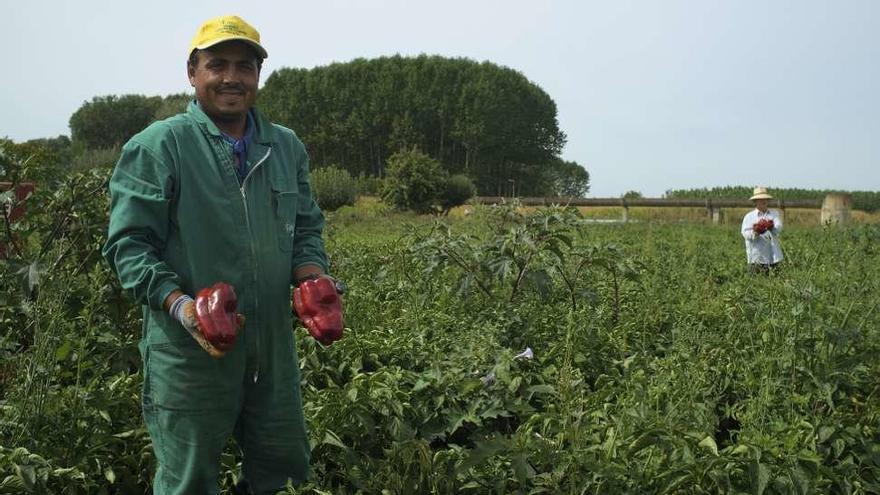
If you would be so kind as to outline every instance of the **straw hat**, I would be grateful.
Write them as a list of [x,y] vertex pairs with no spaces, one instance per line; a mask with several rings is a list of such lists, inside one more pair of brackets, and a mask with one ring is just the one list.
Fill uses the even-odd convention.
[[753,191],[753,195],[748,200],[769,199],[774,199],[767,191],[767,187],[760,187],[755,187]]

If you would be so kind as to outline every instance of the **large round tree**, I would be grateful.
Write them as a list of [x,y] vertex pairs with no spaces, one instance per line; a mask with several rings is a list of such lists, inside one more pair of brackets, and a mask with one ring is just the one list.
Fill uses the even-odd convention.
[[355,175],[383,176],[388,157],[399,151],[417,148],[438,161],[449,174],[461,173],[473,178],[480,194],[498,194],[514,180],[519,195],[552,194],[555,180],[547,180],[546,171],[554,169],[566,135],[559,129],[556,105],[546,92],[515,70],[487,62],[479,63],[468,59],[433,56],[406,57],[394,56],[368,60],[362,59],[311,69],[281,69],[269,75],[260,94],[258,105],[271,119],[295,130],[304,141],[315,165],[337,164]]

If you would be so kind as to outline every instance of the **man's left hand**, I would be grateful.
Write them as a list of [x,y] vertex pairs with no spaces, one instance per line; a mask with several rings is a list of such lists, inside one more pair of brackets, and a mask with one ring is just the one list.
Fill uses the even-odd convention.
[[317,340],[326,346],[342,338],[344,323],[340,293],[337,289],[337,282],[331,277],[327,275],[318,275],[302,282],[294,289],[292,299],[294,310],[310,334]]

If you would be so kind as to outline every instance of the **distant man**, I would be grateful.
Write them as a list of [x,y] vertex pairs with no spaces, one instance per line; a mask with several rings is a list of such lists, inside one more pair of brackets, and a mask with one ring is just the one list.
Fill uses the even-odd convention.
[[767,191],[766,187],[757,187],[753,190],[753,194],[749,199],[754,202],[755,208],[744,216],[741,228],[742,235],[745,240],[746,253],[750,271],[754,273],[767,274],[778,267],[783,258],[779,240],[779,236],[783,226],[782,221],[777,212],[768,209],[768,201],[773,198]]

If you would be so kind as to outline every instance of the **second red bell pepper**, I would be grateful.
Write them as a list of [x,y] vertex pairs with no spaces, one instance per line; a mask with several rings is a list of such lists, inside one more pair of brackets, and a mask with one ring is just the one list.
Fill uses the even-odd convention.
[[311,335],[322,344],[327,345],[342,338],[344,322],[343,318],[341,300],[333,279],[328,276],[321,276],[316,278],[303,281],[294,289],[293,296],[294,307],[298,316]]

